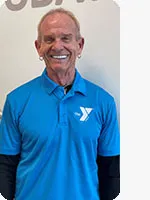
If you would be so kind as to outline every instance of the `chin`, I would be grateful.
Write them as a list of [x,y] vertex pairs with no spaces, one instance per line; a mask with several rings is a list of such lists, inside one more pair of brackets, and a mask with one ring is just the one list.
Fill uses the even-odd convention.
[[67,65],[63,65],[58,64],[48,67],[48,69],[52,69],[52,71],[58,72],[62,72],[67,70],[69,68],[65,66]]

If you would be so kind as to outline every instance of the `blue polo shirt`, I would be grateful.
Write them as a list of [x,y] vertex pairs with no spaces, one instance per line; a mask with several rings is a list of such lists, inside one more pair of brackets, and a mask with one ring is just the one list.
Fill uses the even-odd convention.
[[21,153],[21,158],[17,170],[15,200],[32,200],[36,199],[47,200],[99,200],[99,185],[97,171],[98,170],[96,162],[97,155],[108,156],[119,155],[119,132],[117,119],[115,102],[112,96],[98,86],[82,78],[76,69],[75,79],[72,87],[66,95],[63,87],[53,82],[47,75],[45,69],[42,75],[27,83],[17,88],[7,95],[6,101],[4,106],[3,115],[0,128],[0,154],[13,155]]

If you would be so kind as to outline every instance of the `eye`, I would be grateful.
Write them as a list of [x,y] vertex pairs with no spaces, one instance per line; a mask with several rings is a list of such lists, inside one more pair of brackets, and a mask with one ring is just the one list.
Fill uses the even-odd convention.
[[49,44],[53,42],[54,40],[54,38],[50,36],[45,36],[44,38],[44,42],[48,43]]
[[71,37],[69,36],[63,36],[62,39],[62,41],[67,43],[71,41]]

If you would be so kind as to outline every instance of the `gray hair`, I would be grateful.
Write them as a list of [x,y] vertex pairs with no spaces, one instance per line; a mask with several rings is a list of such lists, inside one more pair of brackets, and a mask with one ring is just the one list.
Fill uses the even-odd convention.
[[39,23],[37,28],[38,34],[38,41],[41,41],[41,25],[44,20],[47,16],[52,15],[56,13],[60,13],[65,14],[71,18],[74,22],[76,27],[76,38],[78,41],[81,37],[80,30],[80,25],[78,20],[72,12],[63,8],[56,8],[58,9],[53,9],[47,12],[41,19]]

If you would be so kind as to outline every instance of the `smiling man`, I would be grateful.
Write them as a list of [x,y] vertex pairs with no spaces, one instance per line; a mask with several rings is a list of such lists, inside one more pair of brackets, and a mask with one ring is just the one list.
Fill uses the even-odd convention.
[[15,196],[15,200],[31,200],[35,199],[48,200],[113,200],[119,193],[119,179],[120,175],[119,168],[120,141],[115,102],[113,97],[101,88],[87,80],[83,79],[75,67],[77,58],[80,58],[84,44],[84,40],[80,33],[80,28],[79,23],[75,16],[69,11],[60,8],[52,10],[44,15],[41,20],[38,27],[38,37],[35,44],[40,60],[44,60],[46,66],[41,76],[40,76],[17,88],[8,94],[3,111],[2,119],[0,129],[0,193],[9,200],[12,200]]
[[84,43],[84,39],[82,37],[81,38],[79,25],[76,19],[72,16],[62,12],[53,12],[55,13],[49,15],[49,13],[43,18],[42,19],[39,25],[38,30],[38,40],[35,41],[35,45],[39,54],[40,57],[44,59],[47,69],[47,73],[50,78],[55,82],[62,86],[71,84],[73,82],[75,74],[75,63],[76,59],[78,56],[80,57],[83,47]]

